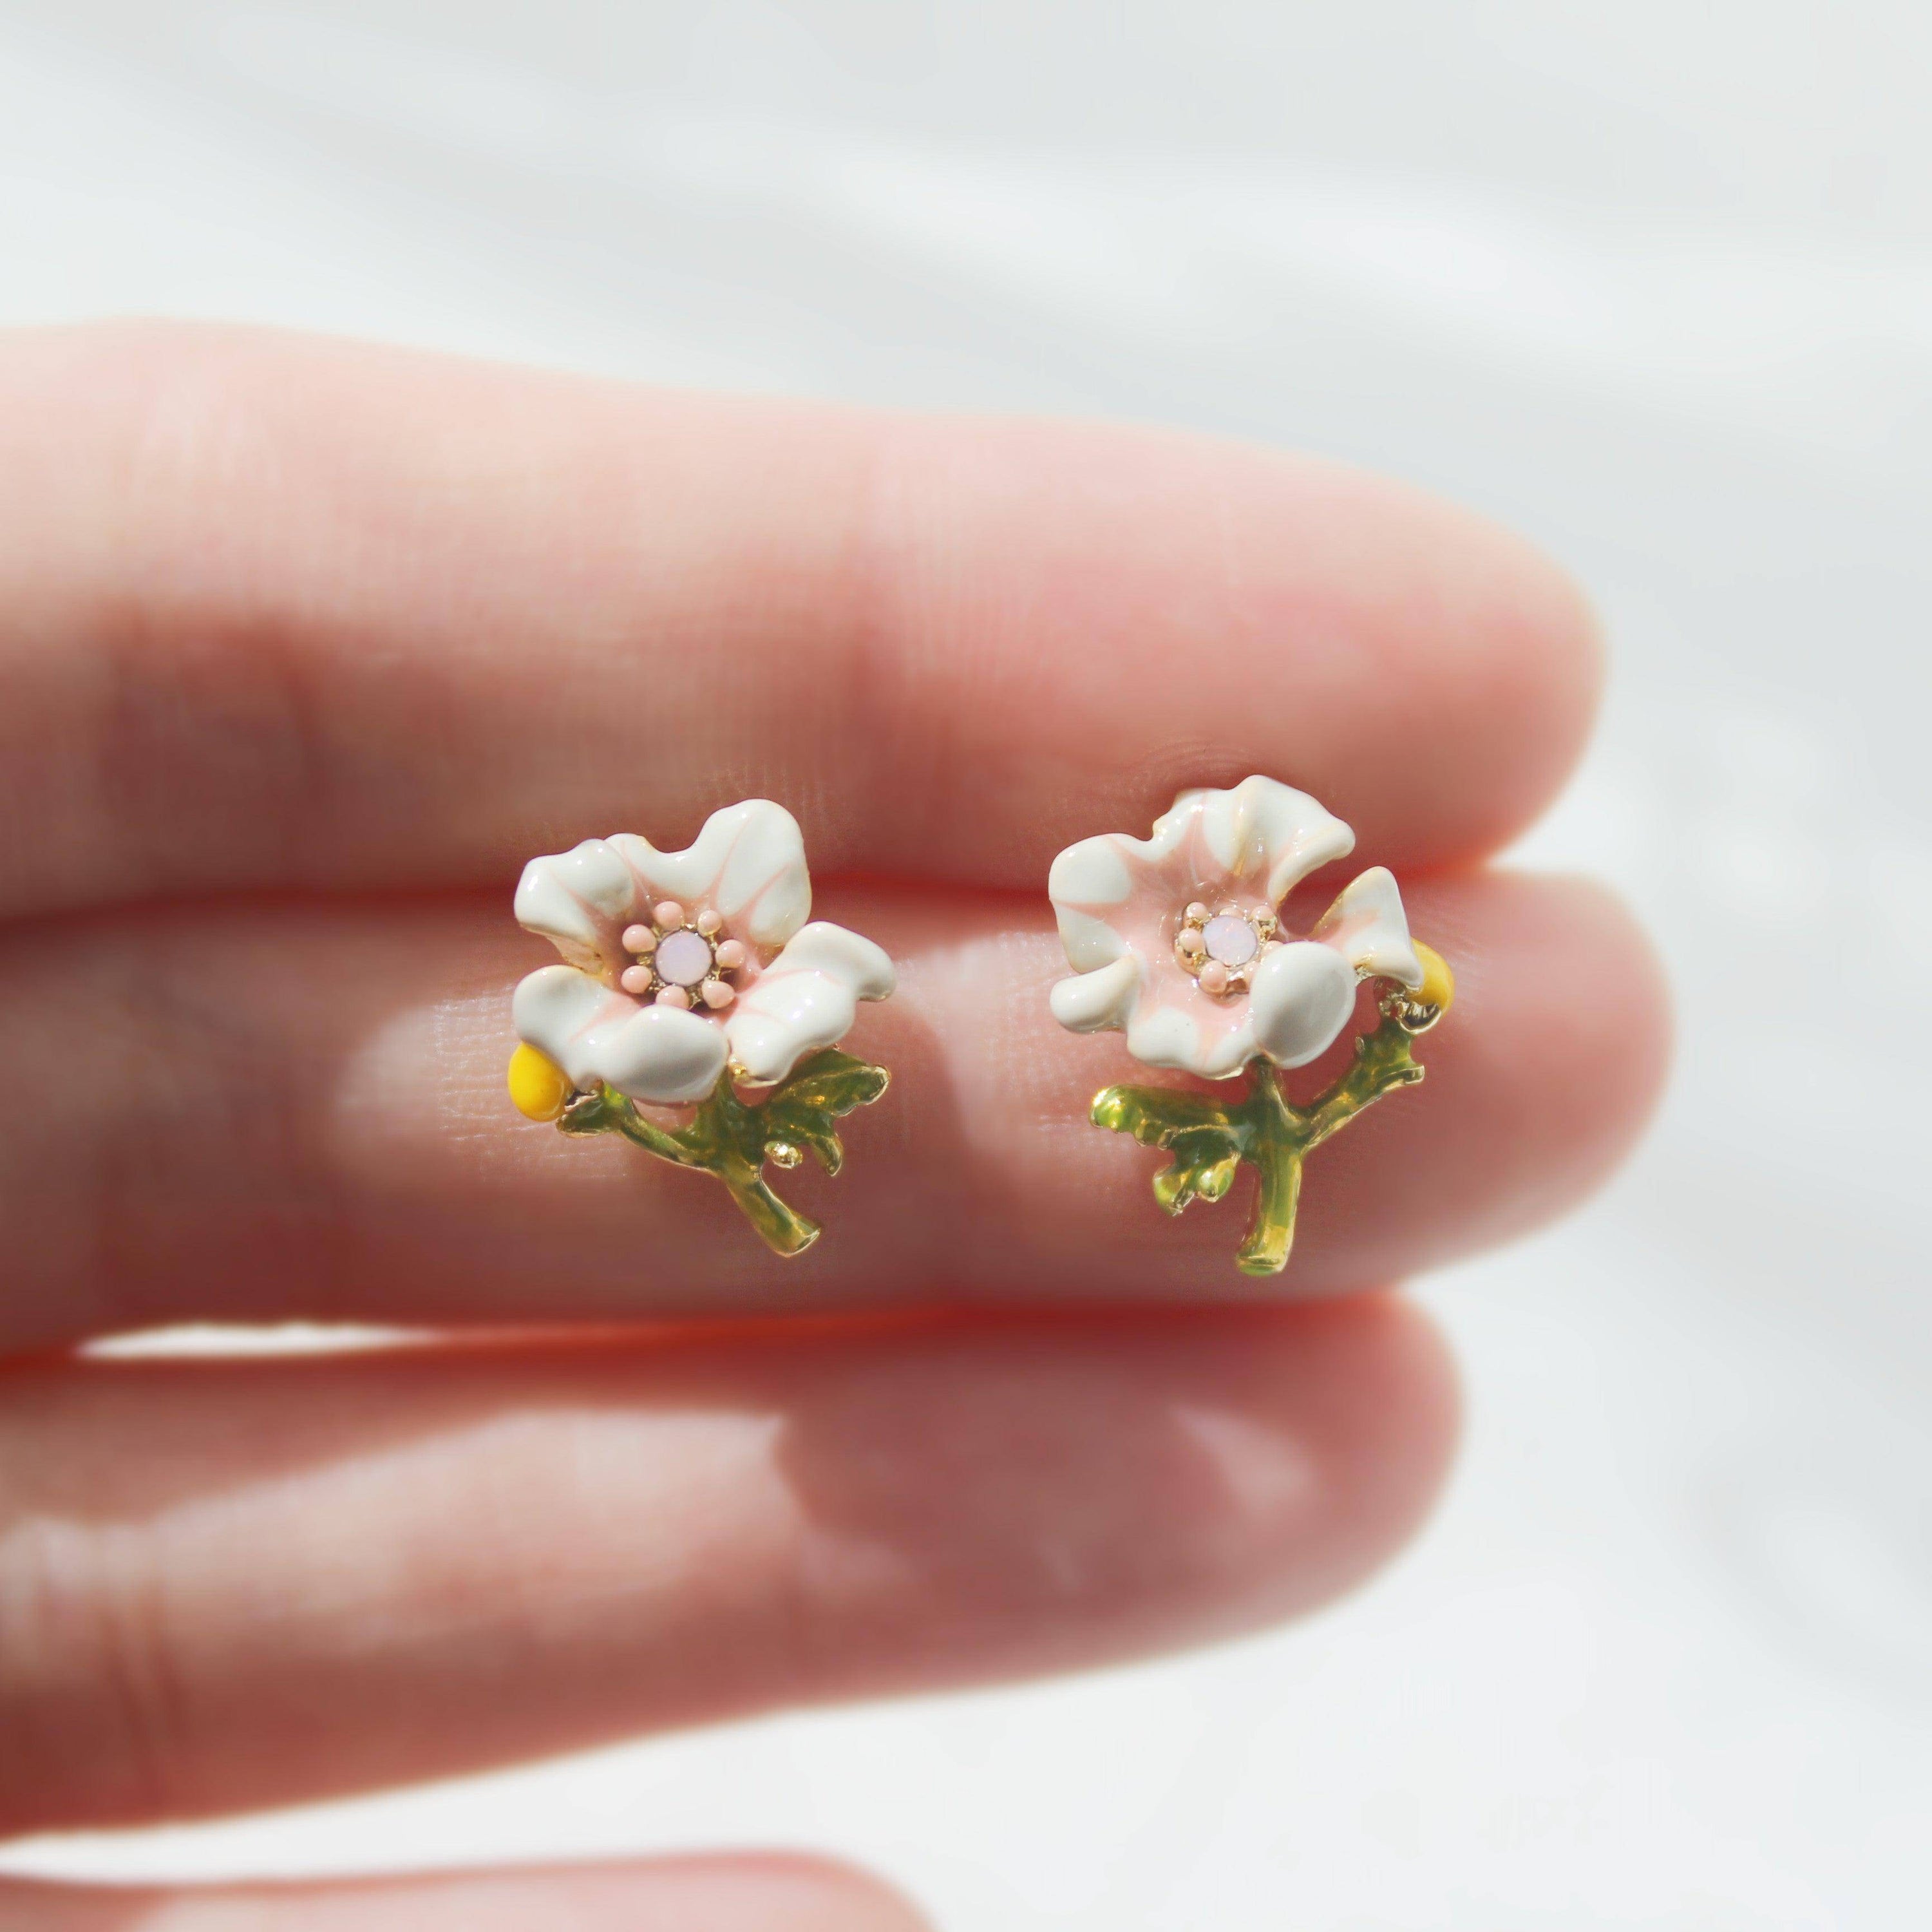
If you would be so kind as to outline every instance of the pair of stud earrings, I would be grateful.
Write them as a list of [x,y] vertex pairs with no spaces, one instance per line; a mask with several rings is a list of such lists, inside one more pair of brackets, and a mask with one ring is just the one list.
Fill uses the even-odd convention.
[[[1285,932],[1278,908],[1301,880],[1353,849],[1352,831],[1305,793],[1257,776],[1230,789],[1185,791],[1144,839],[1108,833],[1072,844],[1053,862],[1048,886],[1072,974],[1051,989],[1053,1016],[1072,1032],[1120,1030],[1136,1059],[1219,1083],[1246,1078],[1239,1098],[1173,1087],[1110,1086],[1092,1102],[1092,1120],[1170,1154],[1153,1188],[1166,1213],[1226,1196],[1243,1164],[1257,1169],[1256,1205],[1237,1264],[1250,1274],[1278,1273],[1288,1259],[1305,1156],[1348,1120],[1390,1091],[1423,1078],[1411,1045],[1450,1005],[1454,979],[1440,955],[1412,938],[1395,878],[1380,866],[1359,874],[1305,938]],[[626,833],[530,862],[516,892],[515,916],[562,956],[524,979],[514,994],[510,1096],[523,1114],[576,1136],[616,1132],[656,1157],[716,1178],[775,1252],[799,1254],[821,1231],[773,1192],[765,1170],[796,1168],[808,1152],[835,1174],[844,1158],[837,1122],[886,1090],[887,1072],[839,1050],[861,1001],[886,999],[896,985],[891,958],[872,940],[810,916],[811,889],[800,827],[780,805],[753,800],[715,812],[687,850],[666,854]],[[1376,982],[1380,1020],[1337,1079],[1305,1106],[1283,1096],[1277,1072],[1314,1061],[1347,1026],[1363,980]]]

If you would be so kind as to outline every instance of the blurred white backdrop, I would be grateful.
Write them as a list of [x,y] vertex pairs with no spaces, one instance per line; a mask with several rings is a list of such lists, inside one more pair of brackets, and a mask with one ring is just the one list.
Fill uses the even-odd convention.
[[662,380],[898,402],[1148,417],[1309,447],[1399,471],[1526,527],[1592,587],[1617,650],[1604,732],[1580,783],[1520,856],[1610,874],[1652,921],[1676,978],[1684,1035],[1677,1078],[1658,1132],[1603,1202],[1539,1241],[1420,1285],[1466,1364],[1471,1430],[1450,1496],[1419,1546],[1370,1589],[1306,1624],[1211,1653],[1054,1685],[765,1721],[422,1791],[218,1826],[23,1844],[0,1867],[105,1876],[293,1874],[771,1840],[862,1857],[910,1887],[954,1932],[1169,1932],[1187,1928],[1896,1928],[1932,1908],[1932,1315],[1917,1068],[1932,930],[1928,628],[1932,614],[1932,11],[1839,0],[1316,7],[1304,0],[961,1],[357,0],[254,8],[206,0],[8,0],[0,5],[0,321],[151,311],[286,322]]

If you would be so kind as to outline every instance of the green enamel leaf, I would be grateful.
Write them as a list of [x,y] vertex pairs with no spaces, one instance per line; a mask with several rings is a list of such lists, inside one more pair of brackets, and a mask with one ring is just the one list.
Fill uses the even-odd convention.
[[773,1094],[764,1108],[768,1114],[788,1114],[794,1110],[839,1116],[876,1101],[886,1089],[890,1077],[884,1069],[873,1066],[835,1048],[827,1048],[808,1058]]
[[1214,1202],[1226,1196],[1240,1163],[1244,1144],[1241,1136],[1217,1126],[1181,1130],[1163,1142],[1174,1155],[1172,1164],[1155,1177],[1153,1186],[1159,1204],[1170,1214],[1178,1214],[1196,1197]]
[[1144,1144],[1164,1148],[1177,1135],[1193,1130],[1218,1129],[1227,1133],[1237,1131],[1237,1117],[1228,1105],[1210,1096],[1174,1089],[1114,1086],[1102,1091],[1094,1100],[1090,1114],[1096,1125],[1130,1133]]
[[764,1149],[782,1147],[810,1150],[829,1174],[836,1174],[842,1166],[844,1150],[834,1124],[835,1119],[877,1100],[886,1089],[889,1077],[885,1071],[836,1049],[826,1049],[806,1061],[754,1114]]
[[[813,1154],[830,1176],[837,1174],[843,1164],[844,1150],[841,1138],[827,1124],[822,1127],[798,1121],[790,1125],[782,1136],[775,1136],[781,1144],[787,1144]],[[769,1150],[773,1143],[769,1138],[766,1144]]]

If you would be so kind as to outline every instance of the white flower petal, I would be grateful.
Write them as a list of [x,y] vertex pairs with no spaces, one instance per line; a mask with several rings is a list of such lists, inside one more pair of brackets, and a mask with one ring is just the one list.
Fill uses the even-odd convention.
[[1206,801],[1226,794],[1203,788],[1197,788],[1178,794],[1170,807],[1154,821],[1148,840],[1136,842],[1143,860],[1156,863],[1178,851],[1193,832]]
[[782,1081],[806,1054],[836,1044],[855,1021],[856,1001],[884,1000],[893,991],[896,975],[890,956],[876,943],[829,922],[814,922],[799,932],[727,1012],[732,1057],[752,1082],[765,1085]]
[[1358,982],[1347,959],[1329,944],[1306,940],[1282,945],[1266,952],[1253,976],[1249,1000],[1256,1048],[1283,1067],[1296,1067],[1316,1059],[1335,1040],[1352,1014]]
[[1259,1052],[1292,1066],[1313,1058],[1336,1036],[1352,1010],[1355,976],[1343,956],[1328,945],[1275,949],[1257,970],[1256,992],[1228,1005],[1180,980],[1170,956],[1175,920],[1187,899],[1262,898],[1276,904],[1301,879],[1353,848],[1352,830],[1306,794],[1258,775],[1229,789],[1182,793],[1144,841],[1110,834],[1076,842],[1056,858],[1048,881],[1064,945],[1076,976],[1057,983],[1050,996],[1054,1016],[1074,1031],[1121,1027],[1130,1053],[1146,1063],[1219,1079],[1236,1075]]
[[1307,794],[1264,777],[1254,775],[1232,789],[1199,794],[1202,833],[1208,850],[1232,878],[1264,880],[1264,890],[1270,904],[1277,904],[1303,878],[1353,849],[1353,831]]
[[607,970],[599,925],[622,925],[636,905],[636,880],[613,842],[593,839],[584,842],[568,853],[538,857],[530,862],[521,876],[514,903],[514,916],[525,928],[550,939],[569,964],[595,974]]
[[512,1023],[519,1037],[542,1052],[576,1081],[587,1081],[592,1076],[578,1045],[579,1037],[608,1011],[634,1009],[637,1003],[600,983],[595,977],[568,965],[552,964],[529,974],[518,985],[512,998]]
[[798,932],[809,916],[812,895],[802,832],[792,814],[770,800],[752,800],[721,809],[707,819],[693,844],[682,852],[662,853],[638,834],[620,834],[609,842],[634,869],[653,898],[669,898],[688,904],[702,902],[716,908],[735,935],[763,946],[782,946]]
[[1056,904],[1055,911],[1059,933],[1070,964],[1078,972],[1092,972],[1120,959],[1130,950],[1124,936],[1101,918],[1070,906]]
[[1126,946],[1122,935],[1090,908],[1126,904],[1134,887],[1126,853],[1141,843],[1110,835],[1102,835],[1078,842],[1058,854],[1050,868],[1048,888],[1070,964],[1078,972],[1090,972],[1120,958]]
[[1240,1072],[1256,1052],[1251,1019],[1245,1016],[1229,1030],[1202,1027],[1185,1005],[1143,1001],[1136,1006],[1126,1027],[1126,1043],[1130,1054],[1146,1064],[1190,1072],[1210,1079],[1226,1078]]
[[530,974],[518,986],[513,1000],[513,1022],[520,1037],[550,1058],[580,1088],[601,1080],[634,1100],[668,1105],[700,1101],[709,1095],[727,1064],[728,1043],[723,1028],[691,1012],[660,1006],[645,1006],[569,966],[553,965]]
[[1132,1012],[1140,989],[1142,968],[1138,957],[1127,953],[1106,965],[1055,982],[1049,994],[1052,1013],[1063,1026],[1075,1032],[1086,1033],[1124,1027]]
[[1398,981],[1412,989],[1422,985],[1424,971],[1412,944],[1397,883],[1387,868],[1376,867],[1362,872],[1342,892],[1311,936],[1334,949],[1358,970]]
[[1101,835],[1082,840],[1062,850],[1052,862],[1047,887],[1054,902],[1091,905],[1117,904],[1126,901],[1133,885],[1128,864],[1114,835]]
[[728,1064],[728,1044],[722,1027],[690,1011],[660,1005],[636,1006],[630,1016],[594,1028],[588,1040],[593,1072],[612,1087],[634,1100],[668,1105],[700,1102],[710,1094]]

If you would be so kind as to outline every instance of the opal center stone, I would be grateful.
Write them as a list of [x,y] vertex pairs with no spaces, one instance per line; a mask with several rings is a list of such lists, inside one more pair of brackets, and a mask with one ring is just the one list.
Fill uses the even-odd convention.
[[696,932],[682,930],[668,935],[660,941],[656,950],[655,963],[658,975],[666,982],[688,988],[700,984],[712,970],[712,956],[710,944]]
[[1258,934],[1247,920],[1234,914],[1222,914],[1208,921],[1202,937],[1207,952],[1210,958],[1230,968],[1245,964],[1256,956],[1259,946]]

